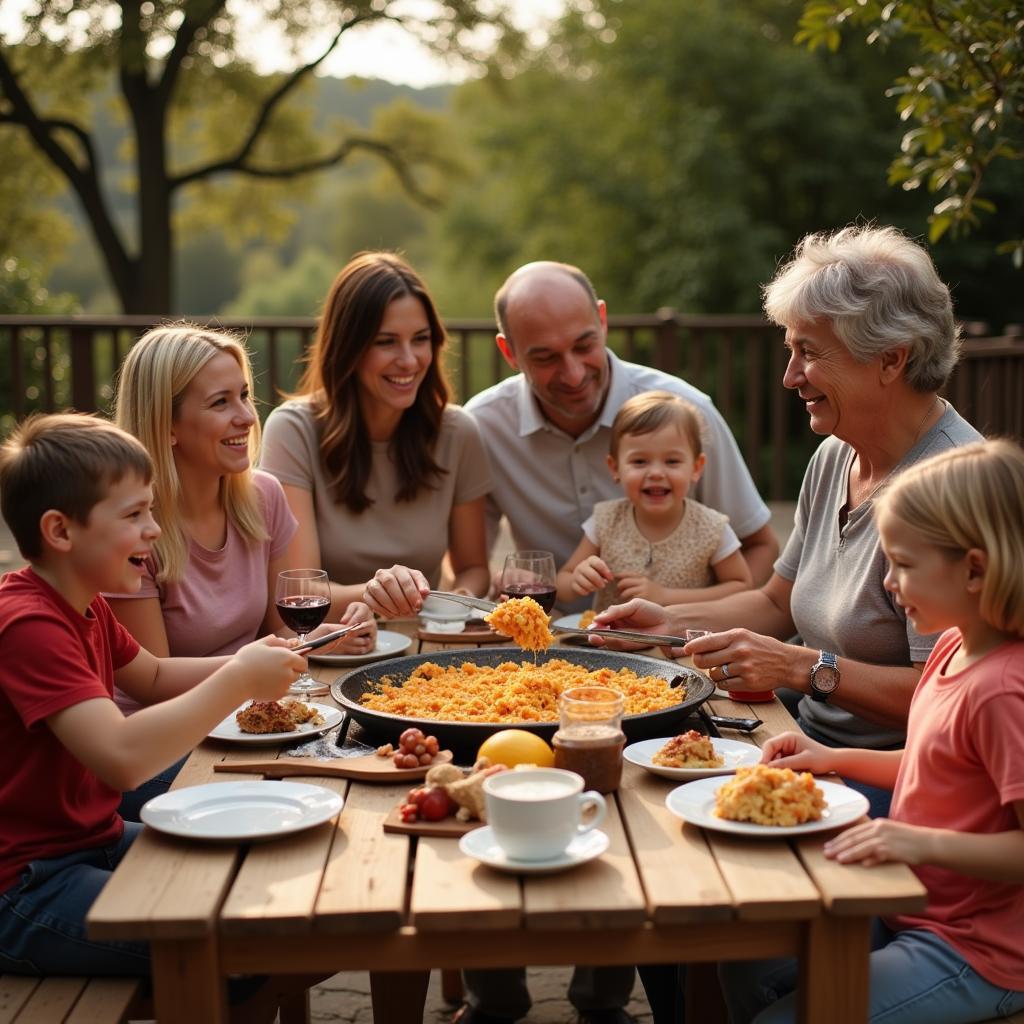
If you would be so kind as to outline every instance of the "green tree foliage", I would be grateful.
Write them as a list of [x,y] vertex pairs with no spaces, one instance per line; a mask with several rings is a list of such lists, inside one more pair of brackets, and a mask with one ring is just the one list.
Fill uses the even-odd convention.
[[585,0],[564,18],[550,46],[517,75],[464,85],[456,98],[460,129],[479,152],[479,184],[460,193],[445,213],[441,247],[446,272],[473,297],[471,312],[482,312],[494,287],[515,264],[538,258],[562,258],[582,265],[617,310],[650,310],[668,304],[692,312],[752,312],[759,308],[759,287],[802,232],[842,225],[863,216],[905,223],[915,214],[916,199],[888,190],[883,169],[898,135],[881,92],[895,65],[862,71],[854,47],[837,54],[813,54],[791,47],[801,5],[787,0]]
[[[898,76],[888,95],[896,98],[900,118],[910,126],[903,135],[899,153],[890,166],[890,182],[909,190],[924,186],[937,197],[928,220],[931,241],[977,228],[981,214],[994,214],[997,204],[980,194],[993,165],[1004,161],[1019,162],[1024,156],[1024,10],[1017,0],[906,0],[882,3],[877,0],[808,0],[795,39],[811,48],[839,49],[842,30],[848,26],[867,30],[867,41],[882,48],[909,38],[915,45],[913,63]],[[1011,253],[1015,267],[1024,267],[1024,238],[1004,240],[999,251]],[[1015,172],[1018,204],[1021,175],[1019,164]]]
[[[499,6],[466,0],[447,0],[423,14],[397,0],[281,0],[263,6],[264,17],[280,25],[298,55],[304,42],[327,31],[328,39],[314,60],[296,60],[294,71],[268,78],[257,77],[235,49],[242,4],[221,0],[87,0],[71,5],[62,0],[40,0],[25,18],[26,36],[16,45],[0,44],[0,125],[15,126],[69,183],[84,212],[118,299],[126,312],[166,312],[173,308],[173,271],[178,212],[192,231],[230,222],[237,231],[281,238],[290,225],[288,209],[274,188],[339,165],[357,153],[368,153],[385,162],[410,194],[430,202],[429,182],[446,169],[446,154],[431,149],[429,128],[417,127],[409,110],[392,116],[391,130],[368,131],[336,118],[317,126],[293,99],[346,34],[372,23],[391,22],[414,34],[442,54],[480,60],[473,30],[488,26],[500,33],[507,28]],[[86,98],[109,86],[116,81],[115,108],[126,124],[134,173],[128,182],[109,182],[87,115]],[[204,201],[184,206],[182,196]]]

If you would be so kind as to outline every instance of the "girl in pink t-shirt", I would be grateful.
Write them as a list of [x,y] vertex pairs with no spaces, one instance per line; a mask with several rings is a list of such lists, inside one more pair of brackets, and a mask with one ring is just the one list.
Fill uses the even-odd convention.
[[[130,351],[120,371],[115,417],[118,424],[141,440],[154,460],[154,511],[162,531],[142,590],[132,598],[112,595],[110,601],[116,616],[145,648],[160,656],[208,656],[230,653],[267,631],[286,634],[274,602],[276,578],[282,570],[294,568],[288,552],[297,527],[278,482],[251,469],[261,441],[259,423],[253,404],[251,367],[244,346],[231,335],[186,324],[153,328]],[[335,651],[366,653],[375,643],[375,628],[369,608],[358,601],[339,608],[342,623],[366,621],[366,629],[339,642]]]
[[[926,664],[910,708],[906,748],[899,751],[827,748],[801,733],[786,733],[765,744],[763,759],[781,767],[840,774],[894,790],[890,817],[867,821],[846,830],[825,845],[826,855],[842,862],[872,865],[894,860],[909,864],[929,891],[926,910],[877,922],[871,955],[870,1019],[888,1024],[965,1024],[1006,1016],[1024,1008],[1024,759],[1019,755],[1024,722],[1024,453],[1013,441],[990,440],[947,451],[902,473],[877,503],[879,534],[889,564],[884,584],[921,634],[944,631]],[[733,1021],[780,1022],[794,1020],[796,972],[791,960],[722,966],[721,974]]]

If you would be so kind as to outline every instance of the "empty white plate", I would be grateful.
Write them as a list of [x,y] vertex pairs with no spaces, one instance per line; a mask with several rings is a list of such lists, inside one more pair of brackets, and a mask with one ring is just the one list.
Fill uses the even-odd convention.
[[141,810],[141,821],[156,830],[180,837],[207,840],[235,841],[273,838],[290,834],[328,821],[342,810],[343,798],[325,787],[293,782],[263,780],[213,783],[170,791],[147,802]]
[[407,650],[413,642],[412,638],[397,632],[385,630],[378,630],[376,646],[373,650],[362,654],[325,654],[318,651],[310,652],[308,656],[310,661],[339,666],[352,666],[397,656]]

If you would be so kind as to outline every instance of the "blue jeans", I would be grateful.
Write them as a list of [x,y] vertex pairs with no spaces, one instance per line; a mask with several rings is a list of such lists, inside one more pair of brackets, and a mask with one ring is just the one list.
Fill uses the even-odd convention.
[[104,847],[94,847],[55,858],[38,860],[29,864],[17,882],[0,896],[0,971],[26,975],[60,974],[122,976],[149,976],[150,962],[148,945],[140,942],[91,941],[86,934],[85,918],[94,901],[142,828],[141,824],[126,822],[122,839]]
[[[893,932],[878,920],[873,925],[870,963],[869,1024],[971,1024],[1010,1015],[1024,1009],[1024,991],[1007,990],[988,982],[970,967],[951,946],[929,931],[915,929]],[[792,958],[720,964],[720,980],[733,1024],[792,1024],[796,1019],[797,962]]]
[[187,759],[187,755],[166,769],[133,790],[123,794],[121,803],[118,809],[121,816],[126,821],[137,822],[141,821],[140,812],[143,805],[151,799],[168,791]]

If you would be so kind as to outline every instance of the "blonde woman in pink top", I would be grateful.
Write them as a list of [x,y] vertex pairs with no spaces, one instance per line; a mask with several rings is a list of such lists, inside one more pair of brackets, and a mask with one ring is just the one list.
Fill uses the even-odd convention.
[[[297,525],[277,480],[251,468],[260,442],[259,422],[252,401],[252,374],[244,347],[232,336],[186,324],[151,329],[128,353],[120,373],[115,417],[118,425],[140,438],[154,461],[155,514],[162,531],[138,595],[108,595],[114,613],[145,649],[158,656],[226,656],[268,631],[288,636],[274,603],[275,580],[282,570],[301,567],[292,557]],[[332,650],[343,653],[365,653],[375,644],[376,627],[367,605],[350,601],[340,614],[342,624],[365,620],[366,629],[339,642]],[[118,693],[119,703],[128,713],[138,707]],[[337,626],[324,624],[313,636]]]

